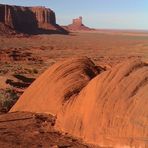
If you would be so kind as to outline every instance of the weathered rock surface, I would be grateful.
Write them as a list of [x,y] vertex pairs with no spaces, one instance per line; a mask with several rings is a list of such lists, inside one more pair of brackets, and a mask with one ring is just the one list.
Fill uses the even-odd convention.
[[140,147],[144,148],[148,146],[147,139],[148,141],[148,118],[147,120],[148,112],[148,65],[145,64],[139,61],[129,61],[118,65],[111,70],[105,72],[99,75],[89,82],[88,84],[80,93],[75,99],[75,103],[64,104],[63,109],[58,115],[57,127],[62,130],[70,133],[76,136],[84,138],[87,142],[91,142],[105,146],[122,147],[126,146],[139,148]]
[[0,22],[0,35],[7,35],[5,34],[9,35],[13,35],[16,34],[15,30],[14,30],[9,26],[5,25],[5,24]]
[[68,28],[66,29],[74,31],[84,30],[87,31],[92,30],[94,30],[88,27],[83,24],[82,17],[78,17],[80,18],[73,19],[73,20],[72,24],[69,25],[64,28]]
[[28,7],[16,6],[4,5],[0,4],[0,22],[1,22],[17,31],[25,33],[40,33],[50,31],[58,31],[62,33],[64,33],[64,29],[58,25],[56,23],[56,18],[55,13],[51,10],[44,7]]
[[[73,137],[59,132],[54,128],[55,120],[56,120],[54,116],[43,114],[39,114],[23,112],[18,112],[16,113],[9,113],[0,115],[0,144],[1,148],[20,148],[18,147],[25,148],[29,148],[27,147],[36,148],[42,147],[45,148],[92,148],[96,148],[92,145],[88,145],[80,140]],[[101,147],[96,147],[99,148]]]
[[57,119],[56,124],[56,128],[65,132],[67,132],[77,137],[80,137],[87,142],[109,147],[130,147],[143,148],[148,147],[148,76],[148,64],[144,63],[139,60],[129,60],[117,65],[110,70],[100,73],[102,68],[97,68],[88,58],[79,58],[77,59],[70,59],[54,65],[41,75],[25,92],[11,110],[11,112],[18,111],[47,112],[56,115]]
[[[74,58],[67,60],[63,62],[60,62],[56,64],[51,67],[38,78],[38,81],[35,81],[27,91],[22,96],[18,101],[18,103],[10,110],[13,111],[18,110],[36,112],[48,112],[56,115],[62,107],[62,106],[65,102],[69,101],[69,99],[74,97],[74,96],[78,95],[82,88],[85,87],[90,80],[91,79],[98,74],[98,71],[95,66],[94,63],[87,58],[83,57],[85,58]],[[50,108],[49,106],[49,102],[55,102],[51,104]],[[24,101],[26,103],[31,105],[24,105]]]

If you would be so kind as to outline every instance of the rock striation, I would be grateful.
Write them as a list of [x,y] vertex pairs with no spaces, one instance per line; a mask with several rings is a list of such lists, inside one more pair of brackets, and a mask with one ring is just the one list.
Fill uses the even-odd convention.
[[[18,101],[11,111],[18,110],[28,111],[35,112],[48,112],[53,114],[57,114],[61,108],[63,104],[69,100],[72,97],[76,96],[80,92],[83,87],[85,87],[90,80],[91,79],[98,74],[98,70],[96,69],[95,65],[92,61],[85,57],[81,58],[75,58],[69,59],[63,62],[59,62],[54,65],[48,69],[45,73],[39,77],[38,81],[32,84],[32,85],[22,96]],[[31,104],[26,106],[24,106],[24,102]],[[49,102],[54,102],[50,107],[49,106]],[[36,85],[39,89],[40,88],[37,92]],[[43,90],[42,88],[47,87]]]
[[83,24],[83,19],[81,15],[79,18],[73,19],[72,24],[71,24],[65,27],[69,30],[76,31],[82,30],[87,31],[94,30],[88,27]]
[[61,32],[65,30],[63,28],[56,24],[56,17],[54,12],[50,9],[48,9],[44,7],[28,7],[16,6],[4,5],[0,4],[0,22],[10,27],[19,32],[26,33],[38,33],[42,31],[57,31]]
[[56,127],[57,129],[81,138],[87,142],[102,146],[119,148],[126,147],[144,148],[148,146],[148,75],[148,65],[139,60],[128,60],[115,66],[111,69],[102,72],[101,68],[96,66],[89,58],[72,58],[54,65],[46,71],[27,89],[10,111],[10,112],[21,111],[40,112],[44,113],[47,112],[57,116]]

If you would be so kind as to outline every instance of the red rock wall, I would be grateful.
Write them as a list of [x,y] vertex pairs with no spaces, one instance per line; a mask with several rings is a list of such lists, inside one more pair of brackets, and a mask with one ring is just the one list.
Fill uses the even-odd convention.
[[44,24],[50,24],[55,25],[56,23],[55,13],[51,10],[44,7],[33,7],[29,9],[31,9],[31,10],[35,15],[37,22],[38,20],[38,25],[41,26]]
[[50,29],[48,25],[56,25],[56,22],[55,13],[51,10],[44,7],[21,7],[17,6],[1,5],[0,3],[0,22],[1,22],[15,29],[16,30],[23,32],[32,32],[38,29],[39,28],[48,29],[48,28]]

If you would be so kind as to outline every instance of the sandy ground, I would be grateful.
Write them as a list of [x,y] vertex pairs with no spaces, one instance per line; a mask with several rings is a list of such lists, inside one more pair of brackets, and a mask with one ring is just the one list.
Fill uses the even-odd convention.
[[[92,33],[83,32],[79,33],[73,33],[69,35],[41,35],[28,37],[24,37],[18,38],[12,37],[10,38],[0,37],[0,48],[3,53],[8,52],[5,54],[10,54],[13,49],[17,51],[20,58],[18,61],[11,59],[9,59],[10,55],[5,61],[4,56],[0,58],[5,62],[4,64],[0,63],[2,68],[12,69],[11,73],[17,69],[26,68],[30,69],[32,68],[36,68],[43,71],[49,66],[57,61],[73,56],[87,56],[94,60],[95,62],[104,61],[108,62],[108,64],[112,64],[112,62],[118,62],[124,59],[128,58],[139,57],[144,60],[148,60],[148,36],[143,35],[137,35],[135,32],[135,36],[125,35],[117,33],[111,34],[113,32],[106,34],[106,32],[102,33],[90,32]],[[31,58],[28,60],[26,59]]]
[[54,129],[54,117],[45,115],[43,114],[23,113],[24,112],[16,113],[18,112],[15,113],[9,113],[4,115],[0,115],[0,142],[1,148],[9,148],[7,147],[16,148],[21,148],[19,147],[28,148],[28,147],[35,148],[69,148],[67,147],[74,148],[100,148],[89,145],[87,145],[80,140],[76,139],[69,135],[60,133]]

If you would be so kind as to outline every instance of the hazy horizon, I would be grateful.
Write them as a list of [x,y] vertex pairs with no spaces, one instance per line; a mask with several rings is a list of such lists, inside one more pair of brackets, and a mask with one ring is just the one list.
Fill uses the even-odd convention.
[[82,15],[84,24],[90,27],[100,29],[109,29],[136,30],[143,30],[147,31],[148,29],[148,21],[147,17],[148,11],[148,1],[144,0],[143,1],[133,0],[121,0],[119,3],[119,0],[109,0],[111,1],[103,0],[105,1],[99,0],[94,0],[93,2],[81,0],[82,1],[76,0],[67,1],[69,0],[64,0],[61,2],[56,1],[58,0],[47,0],[41,1],[43,0],[34,1],[36,0],[31,0],[28,2],[25,0],[0,0],[0,3],[3,4],[17,5],[24,6],[44,6],[51,9],[56,12],[57,23],[61,25],[67,25],[71,23],[73,18],[74,18],[78,17]]

